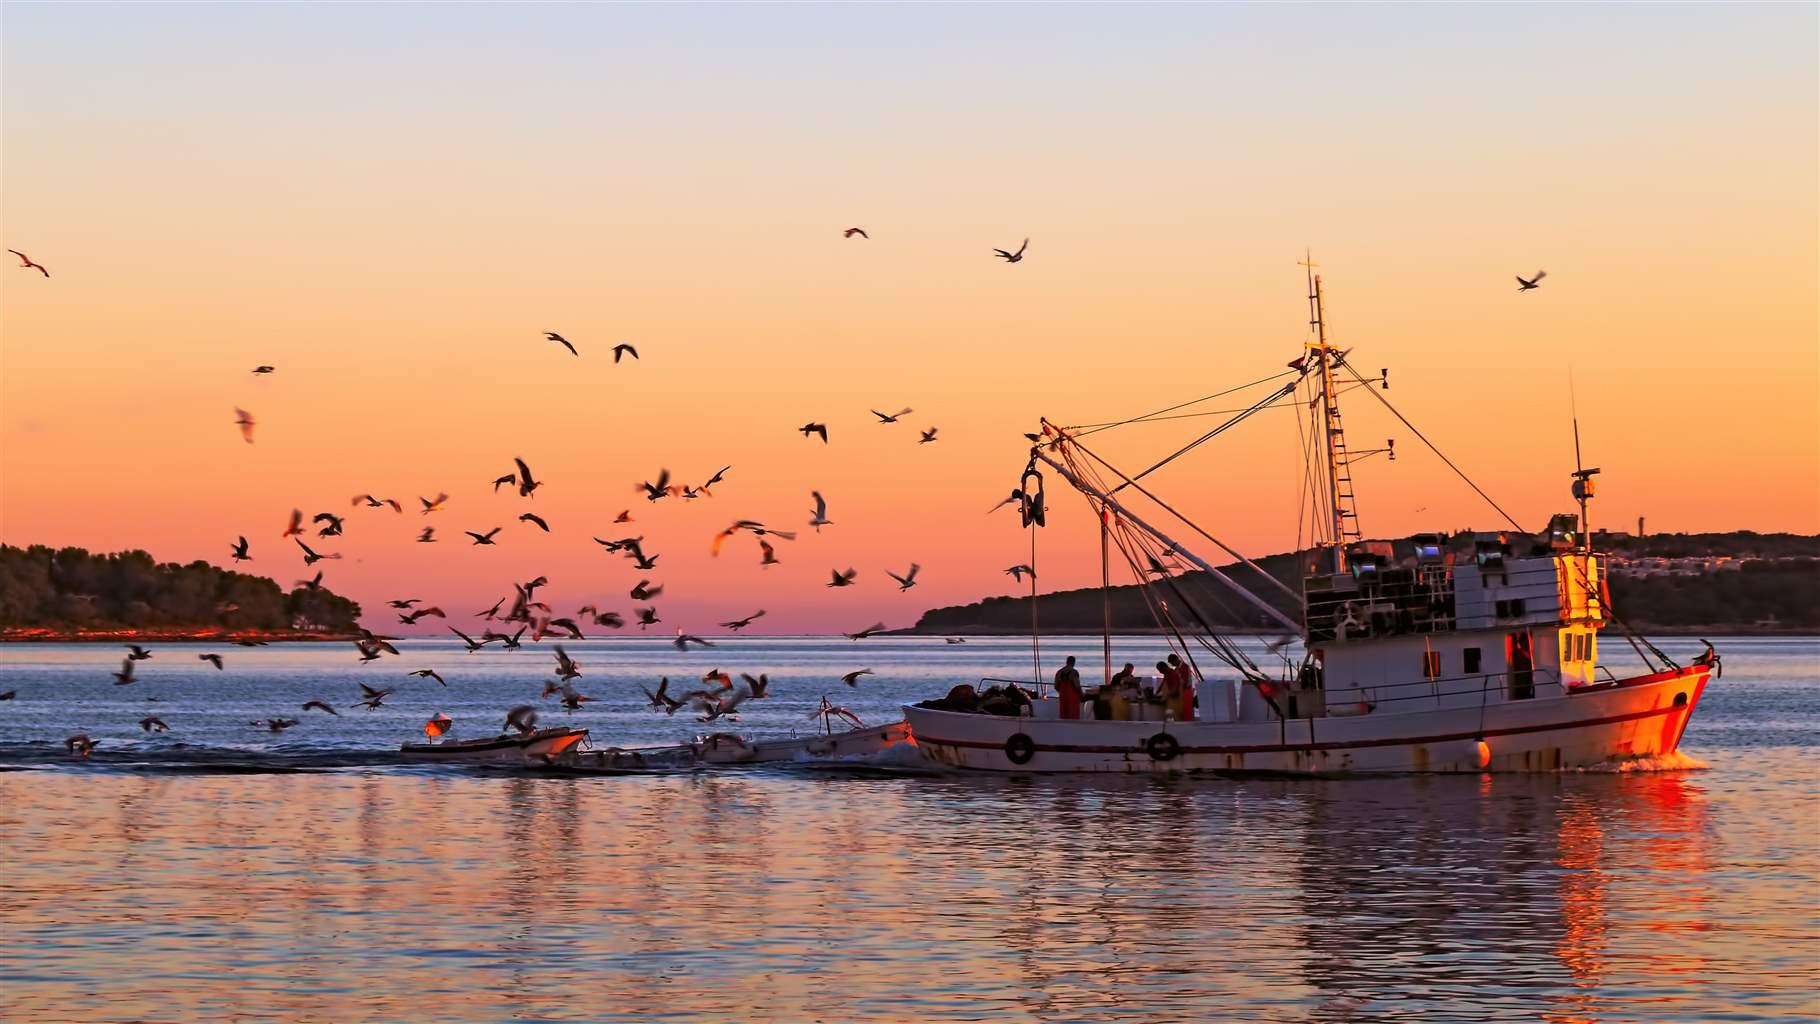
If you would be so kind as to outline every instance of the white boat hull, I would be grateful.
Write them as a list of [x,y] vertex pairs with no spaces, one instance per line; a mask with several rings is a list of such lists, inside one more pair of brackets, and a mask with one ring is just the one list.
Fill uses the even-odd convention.
[[1130,774],[1245,773],[1327,775],[1415,772],[1518,772],[1572,769],[1674,752],[1709,678],[1710,666],[1698,663],[1681,669],[1533,699],[1494,703],[1479,707],[1242,722],[1139,722],[1019,718],[906,706],[906,716],[919,749],[932,761],[955,769],[1015,773],[1113,772]]
[[502,735],[495,738],[435,743],[406,743],[401,748],[401,753],[408,759],[447,763],[506,766],[537,766],[559,762],[573,751],[589,734],[586,728],[549,728],[522,735]]
[[579,751],[561,760],[560,766],[574,771],[609,774],[683,769],[711,765],[736,765],[840,759],[871,755],[912,739],[908,725],[902,721],[883,726],[867,727],[826,735],[748,740],[733,733],[716,733],[689,744],[646,748],[609,748]]

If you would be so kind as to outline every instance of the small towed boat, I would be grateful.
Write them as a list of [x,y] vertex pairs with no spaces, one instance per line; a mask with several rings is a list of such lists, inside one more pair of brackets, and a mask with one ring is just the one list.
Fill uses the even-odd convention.
[[695,744],[699,760],[706,764],[743,764],[848,758],[876,754],[891,746],[910,741],[911,735],[907,722],[901,721],[880,727],[861,728],[839,733],[772,739],[747,740],[735,734],[719,733],[704,737]]
[[560,769],[593,774],[614,774],[689,769],[702,766],[827,761],[872,755],[898,744],[912,742],[908,723],[901,721],[888,725],[797,737],[748,740],[734,733],[716,733],[702,737],[692,743],[664,747],[588,749],[572,751],[553,764]]
[[694,745],[685,744],[665,747],[628,748],[611,747],[573,751],[554,766],[560,770],[592,774],[621,774],[688,769],[696,767],[697,761]]
[[443,742],[404,743],[400,751],[408,759],[452,763],[514,766],[555,764],[567,759],[588,735],[588,729],[559,727],[534,730],[526,733],[500,735],[492,738]]

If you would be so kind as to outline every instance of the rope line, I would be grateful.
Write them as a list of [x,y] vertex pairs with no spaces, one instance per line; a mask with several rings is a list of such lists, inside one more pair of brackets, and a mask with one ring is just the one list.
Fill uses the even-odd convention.
[[[1218,398],[1269,382],[1296,372],[1292,370],[1286,370],[1254,381],[1152,412],[1102,424],[1081,425],[1078,437],[1119,426],[1144,421],[1207,401]],[[1072,432],[1077,427],[1066,427]]]
[[[1525,529],[1432,442],[1375,389],[1367,386],[1366,390],[1383,405],[1457,475],[1509,523],[1513,529],[1520,531]],[[1362,383],[1369,384],[1348,362],[1341,367]]]

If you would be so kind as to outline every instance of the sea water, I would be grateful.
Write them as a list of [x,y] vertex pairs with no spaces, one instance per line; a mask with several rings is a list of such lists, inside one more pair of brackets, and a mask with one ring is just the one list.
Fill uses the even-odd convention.
[[[0,1018],[9,1021],[1222,1021],[1615,1021],[1808,1020],[1820,1015],[1820,640],[1719,639],[1726,674],[1709,687],[1677,757],[1642,770],[1321,780],[974,777],[922,772],[899,755],[861,771],[831,772],[788,765],[628,777],[564,777],[400,764],[389,755],[438,710],[457,720],[456,737],[494,735],[510,705],[539,704],[546,722],[586,725],[599,745],[667,744],[721,729],[757,736],[805,732],[823,694],[872,723],[896,719],[899,704],[987,678],[1031,678],[1028,641],[879,637],[866,640],[739,638],[683,655],[662,641],[569,642],[588,704],[567,716],[538,694],[555,667],[550,643],[471,655],[443,641],[401,642],[401,656],[361,665],[350,645],[296,644],[253,649],[160,644],[129,687],[112,685],[121,649],[92,645],[8,645],[0,656],[0,769]],[[775,694],[711,725],[650,709],[640,689],[668,674],[675,695],[714,670],[768,674]],[[1098,638],[1045,643],[1043,672],[1076,653],[1090,682],[1100,676]],[[1152,664],[1163,653],[1151,639],[1116,638],[1113,660]],[[352,708],[362,683],[395,689],[378,711]],[[62,749],[74,732],[102,741],[86,762]],[[303,721],[280,735],[249,723],[277,715]],[[337,705],[340,718],[298,707],[313,698]],[[1672,640],[1664,648],[1685,661],[1700,645]],[[147,714],[169,723],[167,735],[140,731]],[[433,667],[449,686],[405,673]],[[222,652],[224,672],[195,657]],[[851,689],[840,675],[871,667]]]

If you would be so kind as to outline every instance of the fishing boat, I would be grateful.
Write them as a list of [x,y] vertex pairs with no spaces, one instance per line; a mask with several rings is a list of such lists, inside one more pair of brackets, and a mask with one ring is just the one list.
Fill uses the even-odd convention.
[[[1682,665],[1624,625],[1611,607],[1604,554],[1594,549],[1587,519],[1598,469],[1577,465],[1571,477],[1578,513],[1556,514],[1540,532],[1519,525],[1390,403],[1388,370],[1367,377],[1328,336],[1322,282],[1308,263],[1310,338],[1285,372],[1211,396],[1229,399],[1250,387],[1259,398],[1140,472],[1126,474],[1096,451],[1101,430],[1183,417],[1184,405],[1110,424],[1059,426],[1044,419],[1014,499],[1031,534],[1032,686],[998,686],[986,700],[972,685],[904,709],[918,747],[929,759],[952,768],[990,772],[1245,773],[1328,774],[1563,770],[1675,752],[1720,658],[1713,648]],[[1272,407],[1303,424],[1305,535],[1293,571],[1273,575],[1193,521],[1145,484],[1151,473]],[[1034,572],[1037,534],[1047,521],[1042,485],[1050,474],[1078,492],[1099,521],[1106,613],[1106,680],[1089,704],[1074,685],[1052,693],[1042,672]],[[1394,438],[1381,448],[1348,448],[1339,399],[1352,392],[1372,396],[1502,516],[1508,528],[1368,541],[1360,527],[1352,467],[1373,455],[1396,456]],[[1167,646],[1180,658],[1154,687],[1111,677],[1111,564],[1126,562]],[[1267,672],[1213,620],[1233,621],[1209,611],[1236,598],[1251,625],[1290,634],[1272,646],[1283,665]],[[1610,625],[1635,649],[1647,671],[1620,677],[1598,663],[1601,631]],[[1193,535],[1234,559],[1222,571],[1176,537]]]
[[586,728],[553,727],[480,739],[402,744],[401,753],[410,760],[467,764],[484,764],[514,767],[545,765],[560,762],[571,755],[589,734]]

